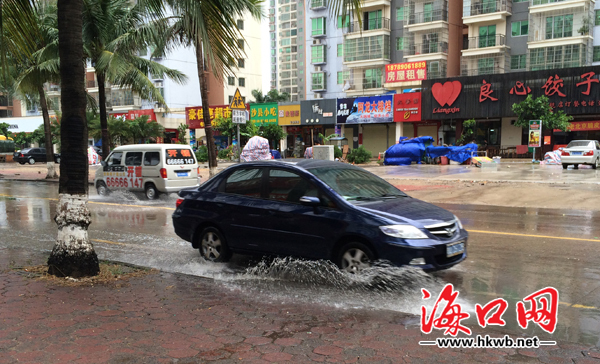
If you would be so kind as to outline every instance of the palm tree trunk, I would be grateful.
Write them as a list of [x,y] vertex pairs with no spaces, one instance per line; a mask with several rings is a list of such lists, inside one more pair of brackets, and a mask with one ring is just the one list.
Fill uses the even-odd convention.
[[210,118],[208,96],[208,81],[204,69],[205,68],[203,55],[201,41],[197,40],[195,45],[196,51],[197,66],[202,102],[203,114],[203,118],[205,126],[205,131],[207,140],[209,171],[209,178],[216,174],[217,160],[216,146],[214,140],[212,126]]
[[50,122],[47,102],[46,101],[45,93],[42,84],[38,85],[38,90],[40,98],[40,103],[42,110],[44,124],[45,140],[46,148],[47,170],[47,174],[46,179],[54,179],[58,178],[55,168],[53,147]]
[[91,221],[91,215],[87,206],[88,192],[88,165],[87,146],[88,134],[86,118],[85,76],[82,34],[82,22],[83,0],[58,0],[59,57],[61,61],[60,74],[62,82],[61,101],[62,108],[61,133],[62,154],[69,156],[61,161],[60,168],[59,199],[55,220],[58,226],[57,240],[48,259],[49,275],[79,277],[98,275],[99,271],[99,262],[93,247],[88,238],[88,227]]
[[107,121],[106,99],[105,86],[105,77],[104,73],[100,73],[96,72],[96,74],[98,85],[99,107],[100,115],[101,139],[102,139],[102,155],[106,158],[109,154],[109,139]]

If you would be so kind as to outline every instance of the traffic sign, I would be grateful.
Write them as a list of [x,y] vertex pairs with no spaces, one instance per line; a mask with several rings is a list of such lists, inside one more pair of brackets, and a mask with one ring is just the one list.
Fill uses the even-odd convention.
[[247,111],[246,110],[232,109],[232,123],[237,124],[246,124],[247,115]]
[[246,106],[244,102],[238,87],[235,93],[230,105],[230,109],[246,110]]

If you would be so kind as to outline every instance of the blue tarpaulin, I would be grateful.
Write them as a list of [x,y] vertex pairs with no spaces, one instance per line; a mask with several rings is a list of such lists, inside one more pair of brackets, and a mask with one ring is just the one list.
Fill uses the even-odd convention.
[[434,158],[445,156],[449,159],[457,162],[462,163],[469,159],[472,152],[477,150],[477,144],[468,144],[464,146],[438,147],[431,145],[434,142],[432,137],[427,136],[411,139],[406,139],[406,137],[401,137],[399,143],[392,146],[385,151],[384,165],[410,165],[413,161],[420,164],[423,156]]
[[279,151],[275,150],[272,150],[270,151],[274,159],[281,159],[281,155]]

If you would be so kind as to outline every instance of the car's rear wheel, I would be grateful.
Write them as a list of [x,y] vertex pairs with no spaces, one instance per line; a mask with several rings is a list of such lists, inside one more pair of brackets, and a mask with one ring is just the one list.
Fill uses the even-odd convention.
[[563,169],[567,169],[568,168],[568,164],[563,163],[562,165]]
[[35,159],[33,158],[29,158],[28,161],[29,164],[31,165],[35,164]]
[[337,258],[335,262],[336,264],[342,271],[350,273],[359,273],[363,270],[370,267],[374,259],[374,255],[370,248],[363,244],[357,242],[353,242],[343,246],[339,251]]
[[55,163],[60,164],[60,162],[61,158],[59,156],[58,158],[57,156],[56,161]]
[[157,198],[159,194],[159,193],[154,184],[150,183],[146,185],[145,191],[145,195],[148,200],[152,200]]
[[231,252],[230,252],[223,236],[219,230],[213,227],[208,227],[203,230],[200,236],[200,254],[205,259],[212,262],[227,262],[231,256]]
[[579,169],[579,165],[578,164],[574,164],[574,169]]
[[103,196],[108,196],[110,192],[107,187],[105,183],[103,181],[99,181],[97,185],[97,191],[98,195]]
[[595,163],[592,164],[592,168],[594,169],[598,169],[596,168],[600,167],[600,157],[598,157],[595,162]]
[[24,165],[26,163],[24,162],[19,162],[20,165]]

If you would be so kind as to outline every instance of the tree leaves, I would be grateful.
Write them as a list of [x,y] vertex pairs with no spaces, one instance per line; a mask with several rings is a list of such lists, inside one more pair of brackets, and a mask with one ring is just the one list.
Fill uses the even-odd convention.
[[553,111],[549,103],[549,99],[545,96],[541,96],[534,99],[531,94],[525,100],[512,106],[513,112],[518,116],[518,120],[513,124],[516,126],[527,128],[530,120],[542,120],[542,124],[544,128],[553,129],[558,129],[562,131],[566,131],[574,117],[565,114],[563,110]]

